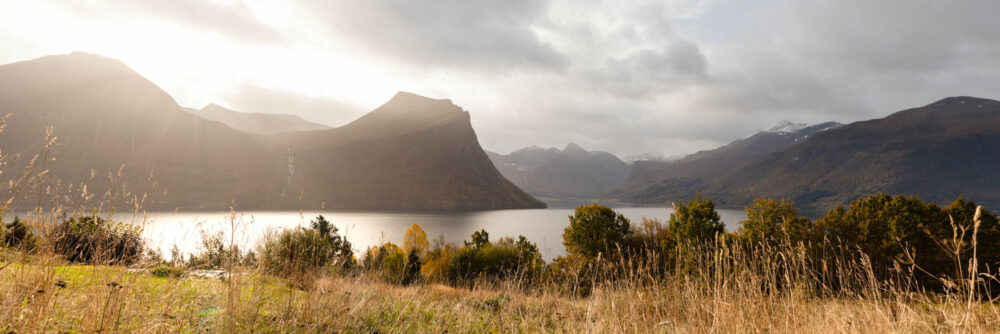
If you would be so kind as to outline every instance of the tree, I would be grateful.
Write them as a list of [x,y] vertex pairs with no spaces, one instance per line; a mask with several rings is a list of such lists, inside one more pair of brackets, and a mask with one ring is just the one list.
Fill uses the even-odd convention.
[[[817,221],[816,226],[818,233],[832,241],[843,243],[849,247],[857,247],[871,259],[872,265],[878,274],[882,274],[894,267],[894,263],[907,264],[924,264],[930,267],[938,267],[937,263],[942,261],[933,259],[941,254],[939,245],[942,240],[951,239],[952,231],[948,216],[936,204],[924,202],[917,197],[891,196],[884,194],[878,194],[853,201],[846,210],[841,207],[830,211],[826,216]],[[935,273],[941,273],[938,269],[924,268]]]
[[265,269],[272,273],[286,276],[294,274],[308,273],[329,266],[342,270],[352,268],[355,264],[352,245],[345,237],[340,235],[337,227],[320,215],[310,222],[310,228],[298,227],[294,229],[284,230],[265,241],[261,250],[261,255]]
[[418,224],[412,224],[410,228],[406,230],[404,236],[403,249],[405,253],[409,254],[414,251],[415,251],[417,255],[421,257],[425,256],[429,247],[429,243],[426,234]]
[[483,247],[489,244],[489,234],[484,229],[479,231],[474,232],[471,237],[472,241],[471,243],[467,241],[465,243],[465,247],[472,247],[476,248]]
[[787,200],[755,199],[752,205],[745,208],[747,219],[741,222],[741,226],[737,232],[738,238],[754,243],[766,243],[773,244],[783,241],[794,243],[811,241],[813,232],[812,222],[808,218],[800,217],[794,203]]
[[700,194],[686,203],[682,201],[673,204],[674,211],[670,216],[668,223],[668,232],[674,243],[699,242],[703,242],[713,240],[718,235],[725,233],[725,228],[719,214],[716,210],[712,200],[703,198]]
[[610,250],[619,246],[630,233],[630,220],[606,206],[597,204],[578,206],[569,218],[570,224],[563,232],[563,243],[568,254],[575,254],[590,258],[595,257],[599,254],[609,254]]
[[408,285],[416,281],[420,274],[421,270],[421,261],[420,257],[418,253],[418,249],[415,248],[410,250],[408,256],[403,278],[401,284]]
[[28,226],[21,221],[17,216],[11,223],[4,223],[0,220],[0,245],[5,247],[19,249],[25,251],[34,251],[36,244],[36,239],[33,233],[29,230]]

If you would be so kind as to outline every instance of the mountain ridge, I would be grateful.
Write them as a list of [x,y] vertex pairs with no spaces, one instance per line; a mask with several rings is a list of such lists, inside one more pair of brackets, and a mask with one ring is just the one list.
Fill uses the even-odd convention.
[[[85,183],[91,192],[117,194],[103,206],[130,207],[141,201],[144,208],[156,210],[191,209],[226,209],[234,205],[240,209],[322,209],[416,211],[454,211],[545,207],[502,177],[482,151],[466,112],[430,110],[442,104],[415,105],[413,110],[426,109],[418,125],[409,120],[379,121],[383,116],[369,116],[376,121],[353,122],[340,128],[266,135],[242,132],[218,122],[207,120],[184,111],[167,93],[119,61],[95,55],[76,53],[46,57],[0,66],[0,113],[13,113],[6,130],[1,135],[4,152],[38,153],[44,142],[44,128],[52,126],[59,139],[53,153],[56,159],[45,163],[50,172],[45,178],[59,189],[78,189]],[[408,100],[389,102],[398,114],[407,114],[408,102],[421,100],[411,96]],[[27,198],[50,198],[28,192]],[[79,200],[71,205],[90,205]]]

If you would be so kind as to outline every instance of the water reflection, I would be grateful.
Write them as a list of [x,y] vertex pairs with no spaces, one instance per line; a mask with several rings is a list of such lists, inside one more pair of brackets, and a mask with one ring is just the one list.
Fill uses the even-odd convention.
[[[259,237],[269,231],[308,225],[310,219],[321,214],[338,227],[353,244],[356,251],[362,251],[368,247],[388,241],[401,244],[404,232],[413,223],[419,224],[431,239],[442,236],[448,241],[460,244],[475,231],[486,229],[492,241],[504,236],[523,235],[537,244],[545,259],[549,260],[564,253],[562,242],[562,231],[568,224],[568,216],[574,212],[571,207],[527,210],[505,210],[457,213],[407,213],[294,211],[260,211],[231,214],[227,212],[176,212],[148,213],[144,217],[135,217],[135,221],[145,221],[143,234],[152,247],[159,247],[167,257],[175,244],[184,254],[198,250],[203,231],[209,233],[222,232],[228,240],[232,238],[237,244],[253,246]],[[666,207],[627,207],[614,209],[637,223],[643,217],[656,218],[666,221],[673,209]],[[735,230],[736,223],[745,218],[744,212],[736,210],[719,210],[729,232]],[[134,217],[116,219],[128,221]]]

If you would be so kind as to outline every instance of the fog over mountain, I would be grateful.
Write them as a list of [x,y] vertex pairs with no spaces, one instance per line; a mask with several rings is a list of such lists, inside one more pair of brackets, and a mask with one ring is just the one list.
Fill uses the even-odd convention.
[[200,110],[196,110],[189,108],[183,108],[187,111],[197,116],[213,121],[217,121],[237,130],[245,132],[265,134],[271,134],[285,132],[302,131],[323,130],[331,128],[321,124],[309,122],[296,115],[282,114],[254,113],[244,113],[228,109],[213,103],[206,106]]
[[[43,147],[47,127],[58,137],[55,148],[43,157],[42,167],[49,171],[44,184],[28,190],[25,205],[48,205],[54,203],[132,208],[139,202],[144,208],[161,210],[190,209],[310,209],[395,210],[440,211],[545,207],[502,177],[485,155],[471,126],[469,113],[447,100],[438,100],[402,92],[358,120],[334,129],[281,133],[269,136],[239,131],[219,122],[207,120],[182,109],[171,96],[118,60],[82,53],[46,57],[0,66],[0,114],[11,114],[6,130],[0,134],[4,154],[23,154],[25,158],[8,161],[8,167],[18,169]],[[15,174],[4,174],[4,183]]]

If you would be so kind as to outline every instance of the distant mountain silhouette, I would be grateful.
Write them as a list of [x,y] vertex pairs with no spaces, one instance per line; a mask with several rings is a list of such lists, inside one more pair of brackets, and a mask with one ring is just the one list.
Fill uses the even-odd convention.
[[[813,134],[795,144],[776,152],[761,154],[749,162],[731,163],[721,160],[685,158],[672,164],[637,164],[626,184],[611,194],[626,201],[660,203],[690,196],[698,193],[714,199],[723,207],[737,208],[749,204],[753,198],[762,197],[794,200],[803,212],[816,216],[838,205],[845,205],[854,199],[879,192],[918,196],[925,200],[941,203],[949,202],[960,195],[991,207],[1000,206],[1000,143],[1000,101],[969,97],[950,97],[922,107],[900,111],[883,118],[857,122]],[[700,154],[705,158],[719,154]],[[731,145],[710,152],[719,152]]]
[[[531,208],[545,206],[502,177],[483,152],[465,111],[446,100],[435,100],[401,92],[386,104],[354,122],[336,129],[283,133],[269,136],[238,131],[219,122],[206,120],[182,109],[169,95],[119,61],[82,53],[46,57],[0,66],[0,114],[12,113],[6,129],[0,136],[3,153],[35,154],[42,146],[45,127],[52,127],[59,143],[43,166],[50,171],[43,186],[31,188],[21,205],[45,204],[54,197],[37,195],[37,188],[62,191],[86,187],[93,196],[86,205],[96,205],[112,193],[144,203],[147,209],[223,209],[235,204],[238,209],[452,210]],[[116,198],[106,204],[131,210],[131,203]],[[4,168],[13,172],[28,159],[20,159]],[[14,173],[4,172],[0,179],[5,183]],[[68,199],[81,206],[79,196]]]
[[493,163],[506,178],[526,191],[534,195],[561,198],[583,198],[603,194],[622,182],[629,173],[630,166],[610,153],[595,151],[588,151],[575,144],[571,143],[561,150],[554,148],[545,149],[535,146],[523,148],[506,155],[488,152]]
[[215,104],[210,104],[199,110],[195,110],[188,108],[183,108],[197,116],[213,121],[220,122],[230,127],[243,132],[266,134],[272,134],[284,132],[305,131],[321,130],[330,129],[330,127],[325,125],[309,122],[296,115],[284,114],[252,113],[248,113],[240,112],[228,109]]
[[793,199],[808,212],[820,214],[839,204],[846,204],[856,198],[880,192],[918,196],[925,200],[946,204],[960,195],[990,207],[1000,207],[1000,101],[969,97],[949,97],[923,107],[901,111],[884,118],[857,122],[814,135],[801,144],[759,159],[713,181],[704,193],[729,206],[740,206],[759,196]]
[[706,185],[716,178],[768,154],[776,152],[802,142],[814,134],[838,127],[841,123],[829,122],[809,126],[784,121],[776,125],[747,137],[712,150],[701,151],[670,162],[636,161],[627,180],[608,195],[627,202],[648,203],[663,203],[692,196],[705,189]]

